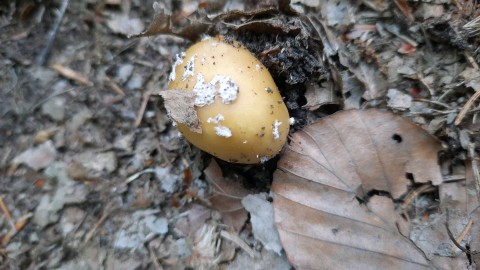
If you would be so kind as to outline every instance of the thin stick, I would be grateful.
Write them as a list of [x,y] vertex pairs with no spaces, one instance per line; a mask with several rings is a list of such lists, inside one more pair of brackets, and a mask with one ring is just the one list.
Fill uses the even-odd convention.
[[454,123],[455,125],[459,125],[467,113],[470,108],[473,104],[480,96],[480,91],[477,91],[467,102],[462,109],[458,115]]
[[[480,70],[480,68],[478,64],[477,64],[475,60],[469,52],[465,52],[465,55],[470,64],[472,65],[474,69],[479,70]],[[480,25],[479,28],[480,30]],[[480,16],[479,17],[480,19]]]
[[44,64],[53,44],[60,25],[62,21],[66,11],[69,1],[70,0],[63,0],[60,8],[58,12],[56,20],[53,25],[51,29],[48,33],[48,38],[45,46],[38,56],[37,56],[35,61],[37,65],[44,65]]
[[477,200],[480,204],[480,171],[478,161],[475,154],[475,145],[474,143],[470,143],[468,147],[470,159],[471,159],[472,171],[476,191],[477,195]]
[[14,222],[10,212],[8,208],[4,202],[3,197],[0,197],[0,208],[4,213],[6,217],[6,218],[10,224],[11,228],[15,228],[15,222]]
[[220,235],[224,238],[236,244],[240,247],[246,252],[253,258],[258,258],[259,256],[260,255],[256,252],[241,239],[237,235],[229,233],[228,231],[222,230],[221,232],[220,230]]
[[110,88],[116,93],[121,96],[125,96],[125,92],[113,81],[111,79],[109,76],[105,76],[105,80]]
[[149,252],[150,254],[150,258],[152,262],[155,267],[155,269],[160,270],[164,270],[164,269],[160,263],[158,258],[154,252],[153,246],[149,244],[148,247]]
[[4,236],[1,240],[1,244],[4,246],[6,246],[10,241],[17,233],[23,229],[33,215],[32,213],[28,213],[20,218],[16,221],[14,227],[11,228]]
[[93,86],[93,84],[87,77],[68,67],[65,67],[59,64],[54,64],[50,67],[59,73],[59,74],[67,78],[75,81],[81,84],[87,85],[89,86]]
[[91,240],[98,229],[106,220],[112,211],[110,210],[106,210],[102,215],[99,220],[95,223],[93,227],[88,233],[83,243],[84,244],[85,244]]
[[155,169],[149,168],[146,169],[141,171],[134,174],[127,178],[127,179],[124,184],[126,185],[130,183],[135,180],[142,175],[148,173],[155,173]]
[[140,108],[137,114],[136,121],[135,119],[134,125],[136,128],[139,127],[142,121],[143,117],[145,111],[150,97],[152,92],[153,91],[149,90],[143,96],[142,103]]
[[402,209],[406,208],[413,200],[421,194],[423,193],[431,187],[430,184],[425,184],[416,189],[411,191],[405,198],[403,203],[402,204]]
[[[470,218],[466,226],[463,231],[462,231],[460,235],[456,240],[457,243],[461,243],[469,232],[472,226],[473,222],[472,218],[471,220]],[[452,246],[452,247],[451,251],[454,252],[456,248]]]
[[447,209],[446,215],[445,228],[446,226],[447,233],[450,239],[454,244],[454,245],[465,253],[468,254],[470,254],[470,251],[466,249],[466,248],[462,246],[458,243],[450,230],[448,223],[449,221],[449,212]]
[[448,109],[452,109],[452,107],[448,105],[438,101],[431,100],[419,98],[413,100],[416,101],[417,101],[429,103],[436,105],[438,105],[444,107]]

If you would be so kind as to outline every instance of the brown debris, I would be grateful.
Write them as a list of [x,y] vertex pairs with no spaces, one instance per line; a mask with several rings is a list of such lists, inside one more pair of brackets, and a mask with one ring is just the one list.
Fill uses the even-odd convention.
[[74,70],[67,67],[65,67],[59,64],[54,64],[50,67],[59,73],[59,74],[67,78],[75,81],[81,84],[83,84],[89,86],[93,86],[93,84],[88,78]]
[[[373,190],[387,192],[392,198],[399,198],[406,192],[410,182],[406,175],[411,174],[416,183],[425,183],[431,181],[435,186],[442,183],[439,167],[437,163],[437,154],[442,149],[438,142],[418,127],[399,117],[372,109],[363,111],[349,110],[325,117],[315,124],[306,127],[292,135],[291,143],[279,162],[279,167],[275,173],[272,190],[275,194],[274,200],[275,220],[283,245],[292,264],[298,268],[314,268],[314,265],[325,264],[325,258],[329,258],[327,268],[334,267],[347,268],[356,267],[363,268],[360,262],[370,265],[382,265],[389,260],[389,267],[400,268],[408,267],[429,268],[432,264],[403,236],[409,234],[408,227],[405,222],[395,210],[393,201],[387,197],[369,195]],[[318,250],[318,253],[309,253],[308,250]],[[366,202],[360,204],[356,198]]]
[[223,221],[226,225],[232,226],[236,231],[240,231],[247,218],[247,213],[241,202],[242,198],[251,193],[240,184],[242,183],[233,182],[232,179],[224,178],[221,169],[215,160],[212,160],[209,165],[204,171],[207,179],[213,187],[213,195],[208,198],[213,208],[221,213]]
[[[326,258],[311,267],[330,263],[334,269],[353,261],[355,268],[392,268],[402,257],[415,270],[426,265],[442,269],[475,269],[480,261],[480,229],[479,225],[480,173],[478,156],[480,149],[479,65],[480,61],[480,9],[476,0],[393,1],[381,0],[349,1],[345,0],[215,1],[83,1],[29,1],[0,3],[0,81],[0,118],[1,232],[0,268],[29,268],[156,269],[243,269],[247,268],[290,269],[285,253],[268,253],[269,242],[262,239],[256,231],[275,217],[250,207],[250,220],[238,200],[251,193],[269,194],[273,172],[277,167],[277,159],[258,166],[239,166],[226,163],[206,166],[211,158],[186,142],[169,121],[161,98],[155,93],[165,88],[174,55],[205,36],[222,35],[226,41],[238,41],[250,49],[272,74],[289,109],[292,131],[309,132],[316,141],[303,137],[302,146],[312,151],[299,157],[286,148],[278,160],[290,159],[289,167],[279,162],[277,175],[296,173],[328,178],[316,171],[319,164],[304,157],[319,159],[318,153],[336,148],[324,158],[331,161],[324,169],[355,160],[355,171],[339,170],[332,175],[343,176],[346,172],[359,173],[351,179],[368,179],[343,193],[337,187],[308,185],[300,176],[281,190],[327,209],[319,220],[317,211],[299,211],[299,206],[280,196],[266,199],[264,205],[284,203],[288,206],[277,211],[275,219],[283,219],[284,228],[306,228],[302,233],[332,241],[318,248],[298,233],[283,245],[288,254],[295,248],[295,262],[313,256]],[[328,122],[333,112],[350,109],[375,108],[411,120],[417,125],[400,126],[381,141],[374,140],[383,128],[397,121],[396,116],[376,122],[365,116],[351,117],[354,123]],[[425,129],[416,138],[428,138],[430,133],[438,139],[433,147],[428,143],[415,143],[409,153],[404,145],[412,140],[403,134],[419,128]],[[387,259],[374,260],[358,250],[371,246],[382,249],[377,255]],[[332,159],[350,139],[356,137],[358,142],[349,146],[348,154]],[[319,121],[330,124],[319,132],[311,133],[310,127]],[[327,137],[331,130],[348,133],[340,139]],[[195,127],[198,121],[191,109],[185,118]],[[394,144],[395,148],[371,149],[386,142]],[[109,202],[117,202],[115,215],[106,206]],[[142,32],[147,27],[135,40],[128,40],[124,36]],[[346,217],[364,217],[359,225]],[[292,135],[292,145],[296,145],[301,136]],[[276,192],[280,187],[277,177],[272,186]],[[31,152],[46,143],[46,151]],[[338,242],[351,249],[339,251]],[[43,62],[54,64],[51,68],[39,66]],[[384,170],[383,177],[368,177]],[[432,177],[433,167],[442,172]],[[435,156],[441,142],[442,152]],[[364,224],[377,226],[370,230]],[[362,141],[368,135],[373,139]]]
[[141,123],[151,95],[152,95],[152,91],[147,91],[142,97],[141,105],[139,109],[138,110],[134,123],[134,127],[139,127]]
[[480,91],[476,91],[474,95],[473,94],[465,104],[458,115],[454,123],[455,125],[459,125],[461,123],[465,116],[468,112],[473,104],[480,96]]
[[28,223],[30,219],[33,215],[32,213],[28,213],[17,220],[12,228],[4,235],[0,237],[2,246],[6,246],[14,236],[24,228]]
[[161,91],[159,94],[164,100],[165,107],[167,111],[169,116],[177,123],[187,126],[191,131],[202,134],[202,127],[197,115],[194,104],[195,102],[195,97],[196,93],[194,91],[178,90],[168,90],[166,91]]

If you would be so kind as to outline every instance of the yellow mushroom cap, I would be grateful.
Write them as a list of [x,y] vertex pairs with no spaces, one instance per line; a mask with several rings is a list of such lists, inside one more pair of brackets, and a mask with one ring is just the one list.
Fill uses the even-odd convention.
[[195,92],[195,107],[202,129],[201,133],[192,131],[185,125],[178,123],[178,128],[187,140],[197,147],[223,160],[235,163],[252,164],[266,161],[280,152],[286,141],[289,130],[289,116],[288,111],[270,73],[252,53],[238,44],[229,44],[218,38],[208,38],[193,45],[183,53],[178,55],[171,73],[168,89],[173,90],[189,90]]

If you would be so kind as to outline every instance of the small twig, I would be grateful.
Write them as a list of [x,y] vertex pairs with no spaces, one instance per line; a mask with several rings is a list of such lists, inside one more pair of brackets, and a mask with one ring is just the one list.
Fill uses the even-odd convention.
[[422,73],[417,73],[417,75],[420,81],[428,90],[431,96],[434,96],[435,94],[435,90],[431,87],[430,86],[425,79],[425,78]]
[[59,74],[67,78],[75,81],[81,84],[87,85],[89,86],[93,86],[93,84],[87,77],[68,67],[65,67],[59,64],[54,64],[50,67],[59,73]]
[[431,187],[430,184],[424,184],[418,188],[410,191],[410,192],[405,198],[403,203],[402,204],[402,209],[404,209],[416,198],[421,194],[428,190]]
[[[464,229],[456,240],[457,243],[461,243],[465,238],[467,234],[468,234],[471,229],[473,222],[472,218],[471,220],[470,218],[467,224]],[[455,247],[452,247],[451,251],[454,252],[455,252]]]
[[105,211],[100,218],[94,225],[92,228],[87,234],[83,243],[84,245],[90,241],[93,237],[98,229],[106,220],[111,213],[112,211],[111,209]]
[[3,197],[0,196],[0,208],[3,212],[5,214],[6,218],[10,224],[11,228],[15,228],[15,223],[12,218],[11,214],[8,208],[4,202]]
[[447,208],[446,216],[445,227],[446,227],[447,233],[450,239],[454,244],[454,245],[462,251],[467,254],[470,254],[470,251],[465,248],[459,244],[455,238],[450,230],[448,223],[449,221],[449,212]]
[[480,204],[480,171],[478,161],[475,152],[475,144],[473,143],[468,144],[469,156],[471,160],[473,178],[474,180],[477,197],[477,200]]
[[446,175],[442,177],[443,181],[444,182],[461,181],[465,180],[466,179],[466,175],[464,174],[458,174],[454,175]]
[[463,27],[466,31],[468,36],[474,36],[480,34],[480,16],[477,17],[464,25]]
[[114,92],[123,97],[124,95],[125,97],[125,93],[114,81],[113,82],[109,76],[105,76],[105,80],[107,84]]
[[448,109],[452,109],[452,107],[444,103],[437,101],[425,99],[419,98],[413,100],[416,101],[417,101],[429,103],[437,105],[444,107]]
[[249,246],[241,239],[237,235],[229,233],[228,231],[222,230],[221,229],[220,234],[221,236],[226,239],[236,244],[240,247],[246,252],[253,258],[259,258],[260,255]]
[[442,100],[449,95],[455,91],[452,89],[450,89],[446,91],[437,99],[437,101],[441,101]]
[[58,12],[56,20],[52,26],[52,27],[48,33],[48,38],[44,48],[43,49],[38,56],[37,56],[35,61],[37,65],[43,65],[50,51],[61,23],[65,14],[69,1],[70,0],[63,0],[60,8]]
[[[472,65],[474,69],[478,70],[476,71],[480,70],[480,68],[476,61],[475,60],[469,52],[465,52],[465,55],[470,64]],[[480,30],[480,25],[479,28]]]
[[420,112],[411,112],[412,115],[429,115],[433,116],[442,115],[446,115],[451,113],[455,113],[458,111],[454,109],[452,110],[443,111],[432,109],[428,110],[430,111]]
[[155,173],[155,169],[149,168],[144,170],[143,170],[134,174],[127,178],[127,180],[123,183],[126,185],[130,183],[135,180],[142,175],[148,173]]
[[164,269],[160,263],[158,257],[157,257],[153,248],[149,243],[148,248],[150,254],[150,258],[152,262],[155,267],[155,269],[160,270],[164,270]]
[[461,110],[456,119],[454,123],[455,125],[459,125],[460,124],[470,108],[473,104],[480,96],[480,91],[477,91],[466,103]]
[[33,215],[32,213],[29,213],[19,218],[15,223],[14,227],[10,229],[7,233],[1,240],[1,244],[4,246],[6,246],[15,235],[25,227],[29,220]]
[[149,99],[152,93],[152,91],[150,90],[143,95],[142,103],[140,108],[137,114],[137,116],[134,123],[134,127],[139,127],[142,121]]

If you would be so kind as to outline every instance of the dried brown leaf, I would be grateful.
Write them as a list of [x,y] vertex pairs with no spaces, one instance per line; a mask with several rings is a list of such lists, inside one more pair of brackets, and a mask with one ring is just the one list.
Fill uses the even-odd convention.
[[305,93],[305,97],[308,102],[302,107],[312,111],[316,110],[324,105],[331,104],[338,104],[340,103],[335,91],[334,84],[330,83],[321,86],[315,83],[307,84],[307,88]]
[[[237,10],[224,13],[214,18],[215,21],[219,21],[229,28],[235,30],[244,30],[262,33],[297,35],[303,31],[302,23],[300,20],[294,17],[287,17],[280,14],[277,8],[265,8],[251,11],[245,11]],[[239,23],[232,23],[236,21]]]
[[186,125],[191,131],[198,133],[202,133],[202,127],[197,115],[194,105],[195,97],[195,92],[191,91],[181,90],[170,90],[166,91],[162,91],[158,94],[164,98],[164,104],[169,116],[176,122]]
[[222,214],[223,222],[226,224],[234,227],[236,231],[239,231],[244,224],[247,218],[247,212],[242,205],[241,200],[250,193],[249,191],[242,186],[242,184],[231,179],[224,178],[220,167],[216,161],[212,160],[208,167],[204,171],[206,178],[212,185],[214,189],[213,194],[209,199],[213,208],[220,212]]
[[437,162],[437,154],[441,149],[440,143],[420,128],[406,120],[393,114],[374,110],[348,110],[323,118],[315,124],[308,126],[292,135],[291,142],[278,164],[278,168],[274,175],[272,190],[275,194],[274,200],[275,220],[283,246],[292,264],[298,269],[316,269],[320,265],[326,269],[369,269],[373,266],[380,269],[429,269],[431,265],[422,252],[405,236],[409,236],[408,225],[395,210],[393,200],[384,196],[374,196],[368,199],[366,203],[358,203],[374,190],[387,192],[394,198],[398,198],[407,191],[410,174],[417,183],[431,182],[437,185],[443,182]]
[[162,34],[171,34],[173,33],[172,28],[172,16],[165,9],[161,9],[159,8],[155,13],[154,17],[151,23],[147,28],[146,30],[139,34],[130,36],[131,37],[142,37],[155,35]]
[[[209,25],[209,21],[194,20],[195,14],[190,15],[188,19],[188,24],[181,27],[175,27],[172,22],[172,15],[163,8],[157,3],[154,4],[155,13],[154,17],[151,23],[146,30],[139,34],[128,36],[131,37],[142,37],[158,35],[163,34],[180,36],[192,40],[196,40],[200,35],[204,34]],[[202,19],[207,20],[207,17]]]

